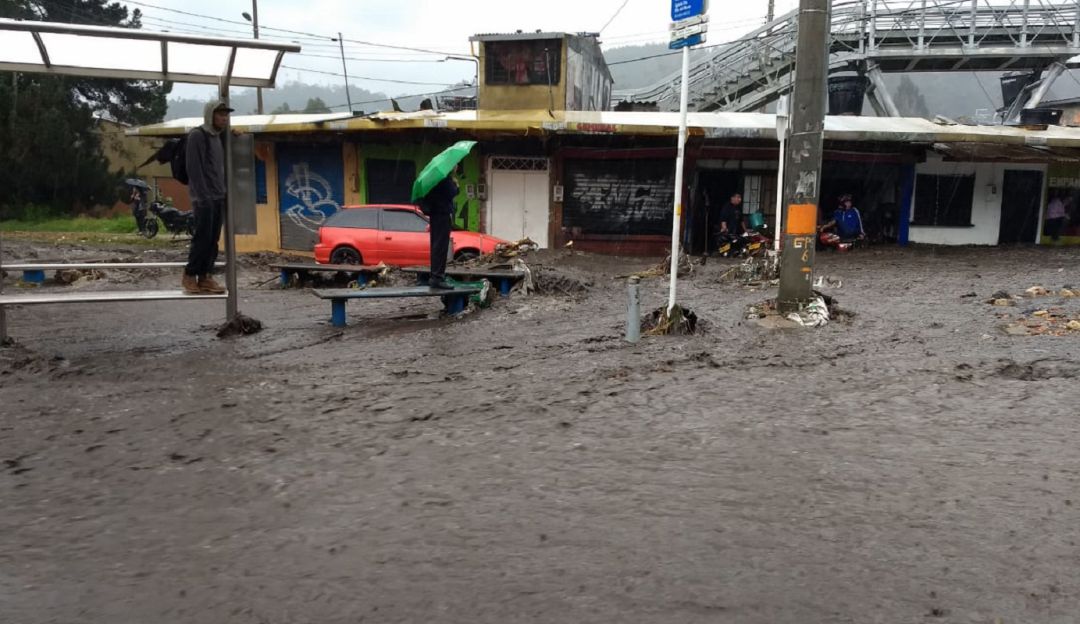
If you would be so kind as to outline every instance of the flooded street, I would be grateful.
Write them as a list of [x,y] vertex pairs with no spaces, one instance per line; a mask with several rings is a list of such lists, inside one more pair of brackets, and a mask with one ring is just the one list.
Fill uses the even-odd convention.
[[[1065,318],[1080,317],[1080,298],[1024,298],[1007,307],[987,303],[998,290],[1021,296],[1030,286],[1080,287],[1080,249],[870,248],[844,254],[818,253],[818,273],[843,285],[822,288],[855,316],[818,329],[766,330],[743,318],[747,307],[776,293],[720,278],[735,261],[711,260],[682,281],[679,300],[702,319],[704,335],[623,341],[627,274],[656,265],[661,259],[621,259],[566,251],[538,253],[527,260],[554,293],[511,297],[460,319],[439,319],[437,299],[349,302],[349,327],[330,327],[330,305],[303,289],[277,290],[271,271],[251,263],[241,272],[241,310],[266,325],[260,334],[229,340],[215,338],[225,302],[37,306],[8,311],[9,326],[19,345],[0,352],[0,620],[14,624],[479,622],[594,623],[1072,623],[1080,621],[1080,330],[1057,335],[1009,335],[1005,326],[1054,307]],[[115,272],[82,288],[178,287],[178,275]],[[642,280],[643,312],[667,302],[667,278]],[[33,253],[29,243],[4,244],[5,260]]]

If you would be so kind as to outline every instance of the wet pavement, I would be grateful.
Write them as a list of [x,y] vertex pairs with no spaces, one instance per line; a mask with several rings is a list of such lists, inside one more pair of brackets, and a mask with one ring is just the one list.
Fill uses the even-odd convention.
[[[250,262],[241,273],[241,311],[264,322],[264,332],[228,341],[215,338],[223,302],[42,306],[8,312],[18,346],[0,351],[0,621],[15,623],[685,622],[790,623],[820,622],[1069,623],[1080,621],[1080,331],[1055,335],[1009,335],[1004,328],[1040,308],[1080,315],[1080,298],[1024,298],[1007,308],[987,303],[995,292],[1080,286],[1080,249],[873,249],[819,255],[819,274],[840,279],[843,288],[822,288],[855,316],[819,329],[765,330],[744,319],[745,308],[775,293],[721,279],[734,262],[711,260],[681,282],[680,301],[698,315],[707,334],[622,342],[627,272],[647,269],[661,259],[621,259],[561,251],[536,254],[528,260],[556,294],[511,297],[461,319],[439,318],[435,300],[349,303],[349,327],[329,326],[330,305],[302,289],[277,290],[272,272]],[[111,272],[102,280],[50,288],[175,287],[176,275]],[[666,303],[666,277],[643,280],[643,312]],[[6,260],[33,254],[29,242],[4,246]]]

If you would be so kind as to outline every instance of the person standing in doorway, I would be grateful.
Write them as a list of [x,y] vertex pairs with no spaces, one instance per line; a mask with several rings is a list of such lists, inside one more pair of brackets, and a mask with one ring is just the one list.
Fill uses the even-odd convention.
[[446,265],[450,250],[452,221],[455,209],[454,201],[459,192],[459,187],[452,173],[444,178],[425,196],[421,200],[421,208],[429,216],[430,244],[430,270],[429,287],[440,289],[451,289],[454,287],[446,282]]
[[223,135],[228,130],[229,114],[234,110],[218,99],[207,104],[204,110],[204,124],[192,130],[188,135],[185,151],[185,161],[188,177],[188,184],[195,220],[195,231],[191,241],[188,260],[182,281],[184,292],[190,294],[222,294],[227,291],[211,277],[218,254],[218,241],[221,235],[227,192]]
[[1066,204],[1070,199],[1059,194],[1055,194],[1048,204],[1046,214],[1045,233],[1050,236],[1053,243],[1058,243],[1067,218]]

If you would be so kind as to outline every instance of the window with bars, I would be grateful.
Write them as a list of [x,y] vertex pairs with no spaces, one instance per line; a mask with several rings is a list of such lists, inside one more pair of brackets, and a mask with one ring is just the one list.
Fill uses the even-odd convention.
[[541,157],[497,157],[492,157],[490,166],[492,170],[515,171],[547,171],[548,167],[548,159]]
[[557,85],[560,80],[560,62],[562,41],[557,39],[548,40],[516,41],[490,41],[485,43],[485,79],[487,84],[496,85]]

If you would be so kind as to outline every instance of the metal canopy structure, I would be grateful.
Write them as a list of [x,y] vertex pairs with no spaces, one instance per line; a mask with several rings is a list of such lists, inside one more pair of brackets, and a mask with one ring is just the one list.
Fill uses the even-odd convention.
[[[230,85],[272,88],[285,53],[301,51],[299,45],[258,40],[203,37],[116,27],[102,27],[62,23],[0,19],[0,71],[136,80],[152,80],[217,85],[221,99],[228,103]],[[230,192],[225,216],[226,278],[227,283],[226,312],[229,321],[238,317],[238,295],[236,275],[235,226],[236,206]],[[140,301],[167,298],[159,293],[116,293],[111,297],[100,291],[95,298],[74,296],[64,299],[51,300],[47,303],[77,303],[81,301]],[[228,179],[233,179],[233,134],[226,133],[226,166]],[[0,347],[7,338],[5,303],[0,280]],[[0,257],[0,275],[4,266]],[[178,291],[176,299],[184,298]]]
[[258,40],[234,40],[131,29],[44,22],[0,19],[0,71],[9,71],[139,80],[152,80],[219,85],[223,75],[227,75],[232,86],[273,87],[284,53],[300,51],[299,45],[275,43]]

